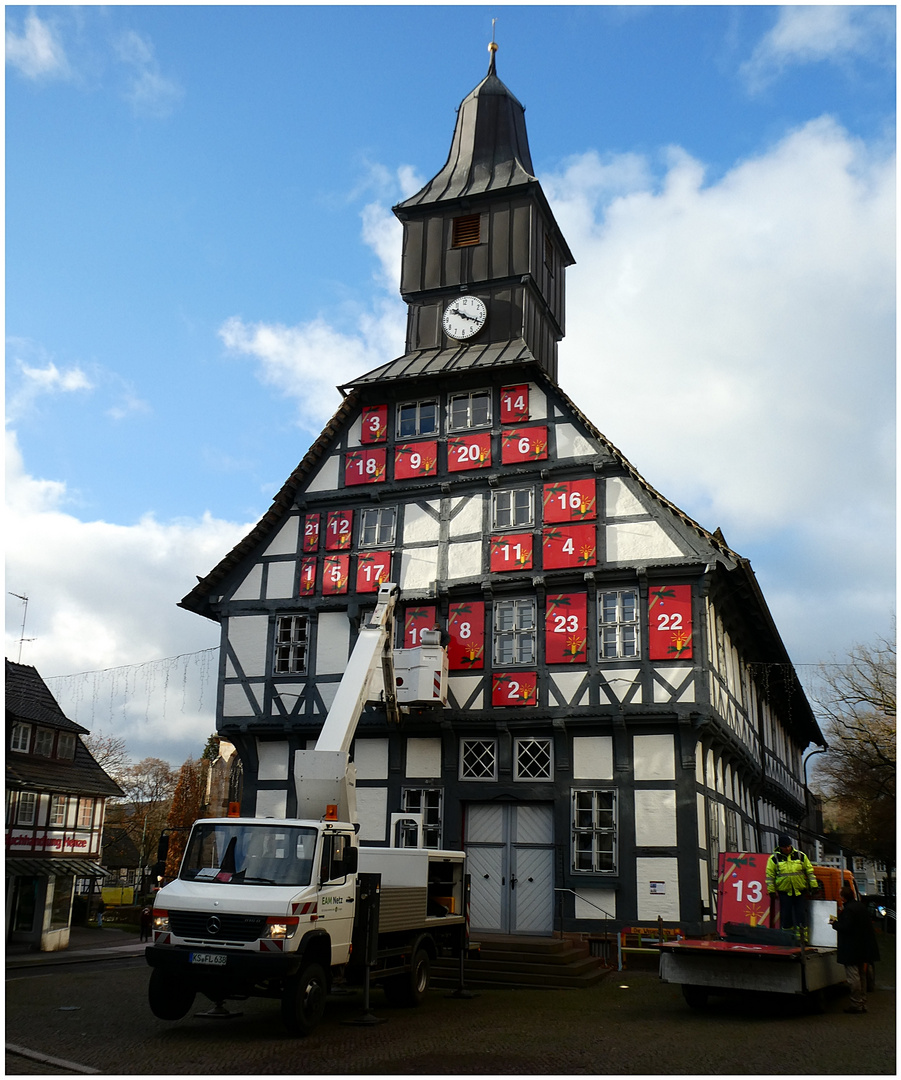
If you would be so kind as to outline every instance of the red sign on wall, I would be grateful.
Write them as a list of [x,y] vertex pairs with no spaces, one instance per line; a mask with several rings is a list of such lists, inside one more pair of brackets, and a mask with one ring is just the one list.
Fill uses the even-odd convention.
[[479,601],[468,603],[453,603],[449,604],[448,625],[448,632],[450,639],[448,650],[449,670],[479,670],[484,668],[485,632],[484,634],[485,608],[484,602]]
[[490,551],[490,571],[495,572],[530,569],[533,565],[533,533],[516,533],[491,536]]
[[404,614],[404,648],[412,648],[419,647],[421,643],[421,634],[423,630],[432,629],[437,626],[437,612],[435,606],[423,606],[421,607],[406,607]]
[[489,431],[461,436],[452,436],[448,438],[448,470],[454,472],[489,467],[491,466],[491,435]]
[[492,706],[533,706],[537,704],[537,672],[508,672],[494,674],[492,682]]
[[718,892],[717,927],[722,934],[727,921],[753,926],[770,925],[770,902],[766,886],[766,866],[769,854],[751,853],[720,853],[718,869]]
[[338,510],[329,512],[327,517],[325,547],[327,551],[342,550],[347,550],[351,547],[353,510]]
[[583,593],[548,595],[545,620],[545,659],[547,664],[576,664],[585,663],[587,659],[587,594]]
[[536,426],[532,427],[523,427],[507,430],[502,433],[502,463],[506,464],[542,460],[548,458],[548,439],[546,426]]
[[362,412],[361,442],[365,444],[380,443],[387,439],[387,404],[375,406],[364,406]]
[[543,496],[543,519],[545,523],[577,521],[597,519],[596,482],[595,477],[580,480],[558,482],[544,485]]
[[501,387],[501,423],[519,423],[529,419],[529,388],[527,384]]
[[324,561],[322,591],[323,595],[334,595],[343,594],[348,591],[349,567],[350,556],[346,554],[334,554],[325,556]]
[[390,579],[390,572],[391,552],[386,550],[375,552],[364,552],[359,554],[357,559],[356,592],[377,592],[380,584]]
[[345,486],[351,486],[386,481],[386,448],[378,447],[348,452],[345,456]]
[[299,596],[306,596],[312,595],[315,591],[317,564],[317,560],[315,556],[302,557],[299,584]]
[[670,586],[650,586],[649,591],[649,658],[653,660],[678,659],[692,659],[692,618],[691,587],[687,585]]
[[317,551],[319,546],[320,514],[306,514],[304,520],[304,526],[303,549],[305,553]]
[[395,448],[394,471],[394,478],[398,480],[430,476],[434,476],[437,471],[437,440],[412,443],[400,444]]
[[596,526],[592,524],[576,525],[545,526],[543,530],[543,569],[594,566],[597,560],[596,539]]

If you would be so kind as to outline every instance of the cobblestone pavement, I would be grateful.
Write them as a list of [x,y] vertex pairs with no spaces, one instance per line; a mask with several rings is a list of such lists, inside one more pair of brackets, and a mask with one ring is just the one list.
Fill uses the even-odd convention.
[[[227,1022],[189,1017],[172,1025],[153,1018],[146,1004],[148,970],[139,957],[130,968],[94,963],[24,976],[8,970],[6,1005],[7,1075],[64,1073],[237,1075],[306,1074],[406,1075],[607,1074],[773,1074],[773,1045],[790,1046],[793,1074],[895,1074],[894,938],[879,937],[884,959],[878,968],[879,989],[871,995],[867,1015],[844,1015],[845,995],[830,997],[826,1014],[812,1015],[801,1000],[768,997],[714,998],[705,1011],[688,1010],[677,987],[661,983],[651,971],[612,972],[598,987],[583,991],[482,991],[472,1000],[450,999],[446,991],[432,990],[421,1009],[389,1010],[379,990],[372,990],[372,1013],[386,1022],[370,1026],[347,1025],[362,1015],[362,995],[331,998],[324,1023],[309,1039],[291,1039],[282,1030],[277,1002],[256,999],[228,1006],[244,1014]],[[38,1051],[71,1066],[44,1066],[9,1051],[10,1044]],[[198,998],[197,1011],[208,1008],[206,999]]]

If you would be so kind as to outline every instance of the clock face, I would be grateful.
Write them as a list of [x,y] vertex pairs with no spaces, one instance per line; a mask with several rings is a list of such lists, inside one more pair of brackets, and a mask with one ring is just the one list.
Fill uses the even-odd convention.
[[486,305],[478,297],[470,295],[463,295],[452,301],[444,311],[442,322],[445,333],[451,338],[461,341],[469,339],[479,332],[484,325],[487,317]]

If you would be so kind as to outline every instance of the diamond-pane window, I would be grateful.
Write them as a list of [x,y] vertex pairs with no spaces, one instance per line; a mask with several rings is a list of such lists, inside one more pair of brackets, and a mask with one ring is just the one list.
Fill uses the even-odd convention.
[[523,738],[516,741],[516,780],[549,780],[553,779],[552,762],[552,741],[548,738]]
[[497,745],[495,739],[462,739],[461,743],[460,780],[471,780],[492,781],[497,779]]

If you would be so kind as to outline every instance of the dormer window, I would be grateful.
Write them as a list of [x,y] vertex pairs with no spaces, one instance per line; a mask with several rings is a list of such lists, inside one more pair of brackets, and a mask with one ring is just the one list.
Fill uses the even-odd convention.
[[452,247],[472,246],[479,244],[481,240],[481,215],[475,214],[452,219]]
[[53,730],[42,728],[37,728],[35,732],[34,741],[33,753],[40,756],[47,757],[52,757],[53,752],[54,734]]
[[76,743],[75,736],[70,733],[60,733],[58,737],[57,746],[57,757],[61,759],[70,760],[74,759],[75,755]]
[[28,753],[30,741],[31,725],[20,723],[14,723],[12,727],[10,745],[12,751]]

